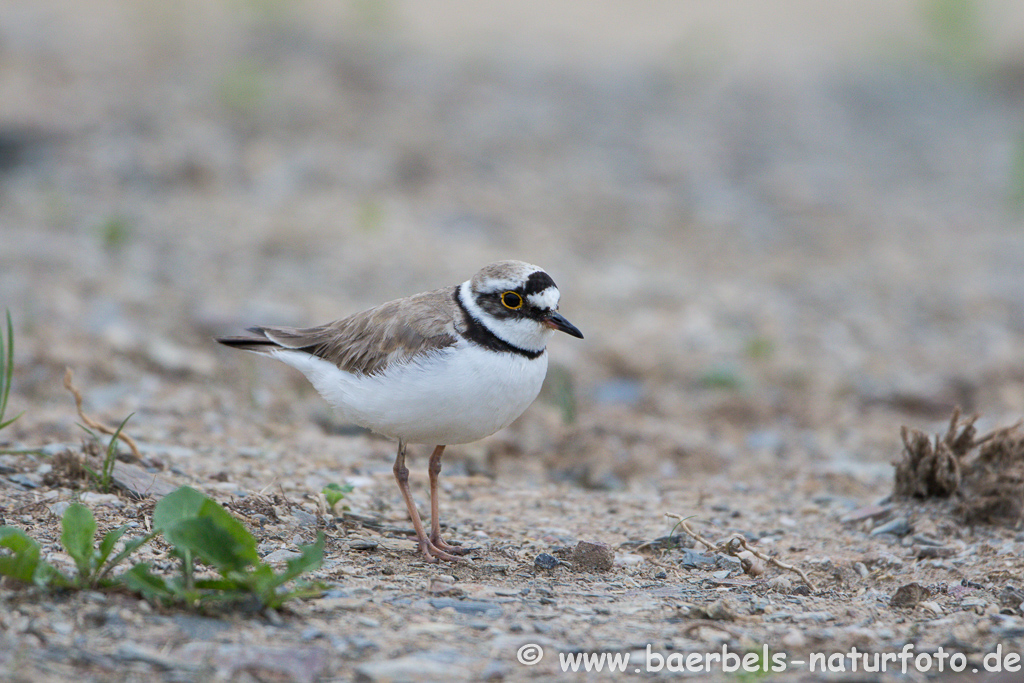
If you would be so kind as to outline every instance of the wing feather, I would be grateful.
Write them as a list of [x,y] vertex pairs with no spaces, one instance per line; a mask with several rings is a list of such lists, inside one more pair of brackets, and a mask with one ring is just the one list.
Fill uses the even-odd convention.
[[261,327],[252,329],[281,348],[304,351],[334,364],[341,369],[353,373],[371,375],[382,372],[391,365],[409,362],[418,356],[449,347],[456,343],[455,319],[458,313],[452,288],[420,294],[389,302],[328,324],[309,328]]

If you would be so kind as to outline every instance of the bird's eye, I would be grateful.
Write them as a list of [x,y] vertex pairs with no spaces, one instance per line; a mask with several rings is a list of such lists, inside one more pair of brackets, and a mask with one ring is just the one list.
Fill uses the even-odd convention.
[[522,297],[517,293],[513,291],[506,291],[501,296],[501,302],[507,309],[517,310],[523,307],[524,302]]

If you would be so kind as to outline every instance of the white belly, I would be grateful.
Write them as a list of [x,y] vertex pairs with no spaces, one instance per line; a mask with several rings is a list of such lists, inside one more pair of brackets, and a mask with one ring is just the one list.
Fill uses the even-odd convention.
[[328,362],[300,351],[280,350],[273,352],[273,356],[303,372],[317,390],[345,419],[379,433],[411,442],[433,445],[467,443],[486,437],[507,426],[524,412],[540,391],[547,369],[547,353],[532,360],[516,353],[496,353],[462,341],[455,346],[443,349],[419,361],[390,368],[384,373],[371,376],[350,374]]

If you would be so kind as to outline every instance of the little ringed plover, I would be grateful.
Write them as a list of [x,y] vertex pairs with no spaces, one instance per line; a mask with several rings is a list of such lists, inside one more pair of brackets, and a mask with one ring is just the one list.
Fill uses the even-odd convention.
[[[492,262],[462,284],[401,298],[322,326],[302,328],[260,326],[248,329],[256,336],[217,338],[222,344],[275,358],[301,371],[326,401],[346,420],[399,440],[393,470],[419,541],[420,550],[428,562],[454,561],[470,551],[441,540],[437,485],[445,445],[468,443],[493,434],[519,417],[538,395],[547,370],[546,344],[555,330],[583,339],[582,333],[558,312],[560,293],[551,277],[542,268],[516,260]],[[431,531],[426,533],[411,494],[405,462],[407,442],[434,445],[428,468],[431,502]]]

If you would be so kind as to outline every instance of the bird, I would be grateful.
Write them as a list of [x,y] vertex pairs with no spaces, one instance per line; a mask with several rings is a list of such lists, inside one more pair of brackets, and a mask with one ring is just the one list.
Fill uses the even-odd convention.
[[[488,264],[463,283],[394,300],[326,324],[306,328],[259,326],[246,329],[255,336],[229,336],[215,338],[220,344],[274,358],[300,371],[343,419],[399,441],[393,472],[417,536],[419,549],[427,563],[456,562],[471,550],[445,542],[441,537],[437,488],[445,446],[474,442],[507,427],[528,408],[540,392],[548,367],[547,343],[557,330],[583,340],[583,333],[559,312],[560,291],[544,268],[514,259]],[[410,490],[406,454],[409,443],[433,446],[428,466],[431,513],[430,533],[424,528]]]

